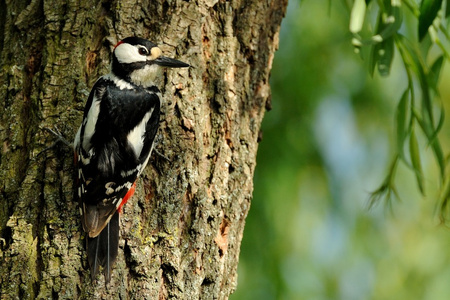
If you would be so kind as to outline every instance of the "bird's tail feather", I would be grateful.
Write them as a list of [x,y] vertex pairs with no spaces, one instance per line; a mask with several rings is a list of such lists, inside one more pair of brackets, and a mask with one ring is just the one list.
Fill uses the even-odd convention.
[[119,232],[119,213],[115,212],[108,224],[97,237],[92,238],[88,237],[87,242],[88,261],[91,269],[91,279],[94,281],[99,271],[99,266],[102,266],[103,271],[107,284],[110,280],[112,267],[117,257],[118,252]]

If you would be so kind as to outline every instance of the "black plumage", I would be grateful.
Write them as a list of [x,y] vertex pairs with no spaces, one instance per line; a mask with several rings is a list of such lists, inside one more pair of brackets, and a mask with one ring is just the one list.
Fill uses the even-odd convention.
[[[144,167],[149,157],[158,126],[160,113],[160,102],[156,93],[134,85],[132,89],[121,89],[111,84],[107,78],[100,78],[94,86],[86,106],[85,116],[87,117],[94,101],[99,101],[99,111],[94,132],[89,141],[89,149],[83,148],[85,127],[81,126],[78,154],[79,158],[78,167],[81,174],[79,181],[83,215],[82,220],[84,230],[88,233],[88,256],[93,278],[94,278],[101,265],[108,281],[110,277],[110,268],[117,255],[119,224],[119,216],[117,208]],[[152,114],[146,123],[143,133],[143,146],[138,156],[128,138],[129,133],[142,121],[147,113]],[[106,249],[113,249],[106,258]],[[89,163],[83,163],[83,158],[89,158]],[[105,193],[109,189],[110,193]]]
[[83,120],[74,142],[77,170],[77,193],[81,207],[83,228],[87,235],[87,250],[92,279],[95,278],[101,267],[108,283],[111,277],[111,270],[118,253],[120,213],[121,206],[133,195],[136,180],[148,162],[158,128],[160,113],[160,92],[154,82],[159,67],[187,67],[188,65],[180,61],[161,56],[161,50],[154,44],[142,38],[131,37],[123,40],[116,45],[112,58],[111,73],[99,78],[92,89],[85,107]]
[[106,225],[105,229],[101,231],[99,235],[93,238],[87,237],[88,260],[91,270],[91,279],[94,280],[99,270],[99,266],[103,267],[106,282],[109,282],[111,277],[111,268],[116,259],[118,253],[119,233],[119,213],[115,212],[108,224]]

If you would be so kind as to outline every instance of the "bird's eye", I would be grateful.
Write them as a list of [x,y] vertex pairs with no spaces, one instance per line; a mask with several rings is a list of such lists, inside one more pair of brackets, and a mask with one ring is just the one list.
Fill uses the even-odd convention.
[[146,55],[148,55],[148,50],[144,47],[139,47],[138,51],[140,55],[148,56]]

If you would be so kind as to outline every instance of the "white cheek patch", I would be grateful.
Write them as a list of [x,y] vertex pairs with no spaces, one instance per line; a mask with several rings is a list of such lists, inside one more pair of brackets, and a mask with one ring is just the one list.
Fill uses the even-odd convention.
[[126,43],[122,43],[117,46],[114,51],[115,55],[120,63],[129,63],[140,62],[144,62],[146,61],[146,57],[142,55],[139,54],[138,49],[137,47],[131,45]]

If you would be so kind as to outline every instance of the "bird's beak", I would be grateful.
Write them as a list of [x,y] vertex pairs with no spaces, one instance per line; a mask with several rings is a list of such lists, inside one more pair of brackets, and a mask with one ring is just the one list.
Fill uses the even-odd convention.
[[160,56],[155,59],[151,62],[160,66],[173,68],[177,68],[190,67],[190,65],[178,60],[162,56]]

